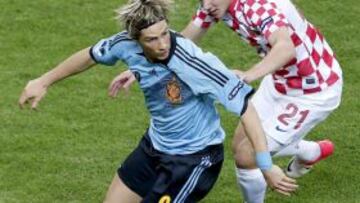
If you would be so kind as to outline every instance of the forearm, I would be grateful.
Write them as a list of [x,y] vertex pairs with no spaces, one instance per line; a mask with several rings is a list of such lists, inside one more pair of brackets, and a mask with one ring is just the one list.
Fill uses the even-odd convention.
[[267,151],[267,147],[266,140],[263,129],[262,128],[260,120],[258,116],[254,107],[250,101],[248,105],[248,106],[241,118],[241,122],[244,128],[246,134],[249,140],[254,148],[255,152],[262,152]]
[[83,71],[89,68],[96,63],[91,59],[89,52],[90,48],[90,47],[84,49],[77,52],[58,65],[53,69],[43,75],[39,78],[43,83],[45,86],[49,86],[56,82],[65,78]]
[[255,109],[251,103],[249,103],[248,107],[244,114],[242,116],[242,123],[244,127],[245,133],[254,149],[255,153],[255,161],[258,168],[260,168],[263,173],[265,173],[270,170],[273,166],[271,156],[269,150],[268,152],[266,137],[261,125],[260,120],[257,114]]
[[191,40],[196,43],[200,41],[200,40],[204,35],[206,33],[207,29],[200,28],[196,26],[191,22],[186,26],[186,28],[181,31],[181,34],[185,37]]
[[285,42],[278,42],[270,51],[260,62],[253,66],[250,70],[246,71],[246,81],[249,82],[259,79],[278,70],[283,67],[291,61],[295,56],[295,49],[293,45],[289,43]]

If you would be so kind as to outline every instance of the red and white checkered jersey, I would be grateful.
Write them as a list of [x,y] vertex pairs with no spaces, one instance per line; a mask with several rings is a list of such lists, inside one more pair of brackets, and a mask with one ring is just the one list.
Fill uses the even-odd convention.
[[[270,35],[282,26],[287,26],[296,49],[296,56],[285,66],[273,73],[273,79],[276,90],[282,94],[293,95],[300,95],[318,92],[330,86],[342,77],[341,69],[332,50],[320,32],[300,14],[292,3],[288,0],[233,0],[227,12],[222,19],[231,29],[238,33],[241,38],[256,48],[260,56],[266,56],[271,47],[268,41]],[[208,28],[218,20],[208,14],[205,9],[200,6],[193,18],[193,24],[202,28]]]

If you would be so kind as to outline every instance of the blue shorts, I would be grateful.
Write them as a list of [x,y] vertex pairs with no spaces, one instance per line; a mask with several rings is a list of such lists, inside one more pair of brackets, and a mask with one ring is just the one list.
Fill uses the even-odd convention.
[[217,179],[221,169],[224,157],[223,148],[223,144],[208,146],[204,149],[196,153],[187,155],[170,155],[160,152],[153,148],[149,136],[145,134],[138,146],[127,158],[118,170],[118,174],[122,181],[133,191],[142,197],[144,202],[154,203],[155,202],[187,202],[185,203],[197,202],[203,198],[210,191]]

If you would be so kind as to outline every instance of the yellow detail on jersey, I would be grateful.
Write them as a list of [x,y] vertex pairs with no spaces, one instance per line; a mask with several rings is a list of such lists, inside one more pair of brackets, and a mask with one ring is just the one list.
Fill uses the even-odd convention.
[[159,203],[171,203],[171,197],[169,195],[165,195],[160,198]]

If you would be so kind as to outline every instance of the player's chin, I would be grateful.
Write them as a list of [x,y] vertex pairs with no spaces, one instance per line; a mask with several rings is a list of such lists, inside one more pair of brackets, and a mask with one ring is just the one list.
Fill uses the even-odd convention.
[[161,54],[157,57],[159,61],[160,60],[164,60],[168,58],[169,54],[169,52],[167,52],[162,54]]

